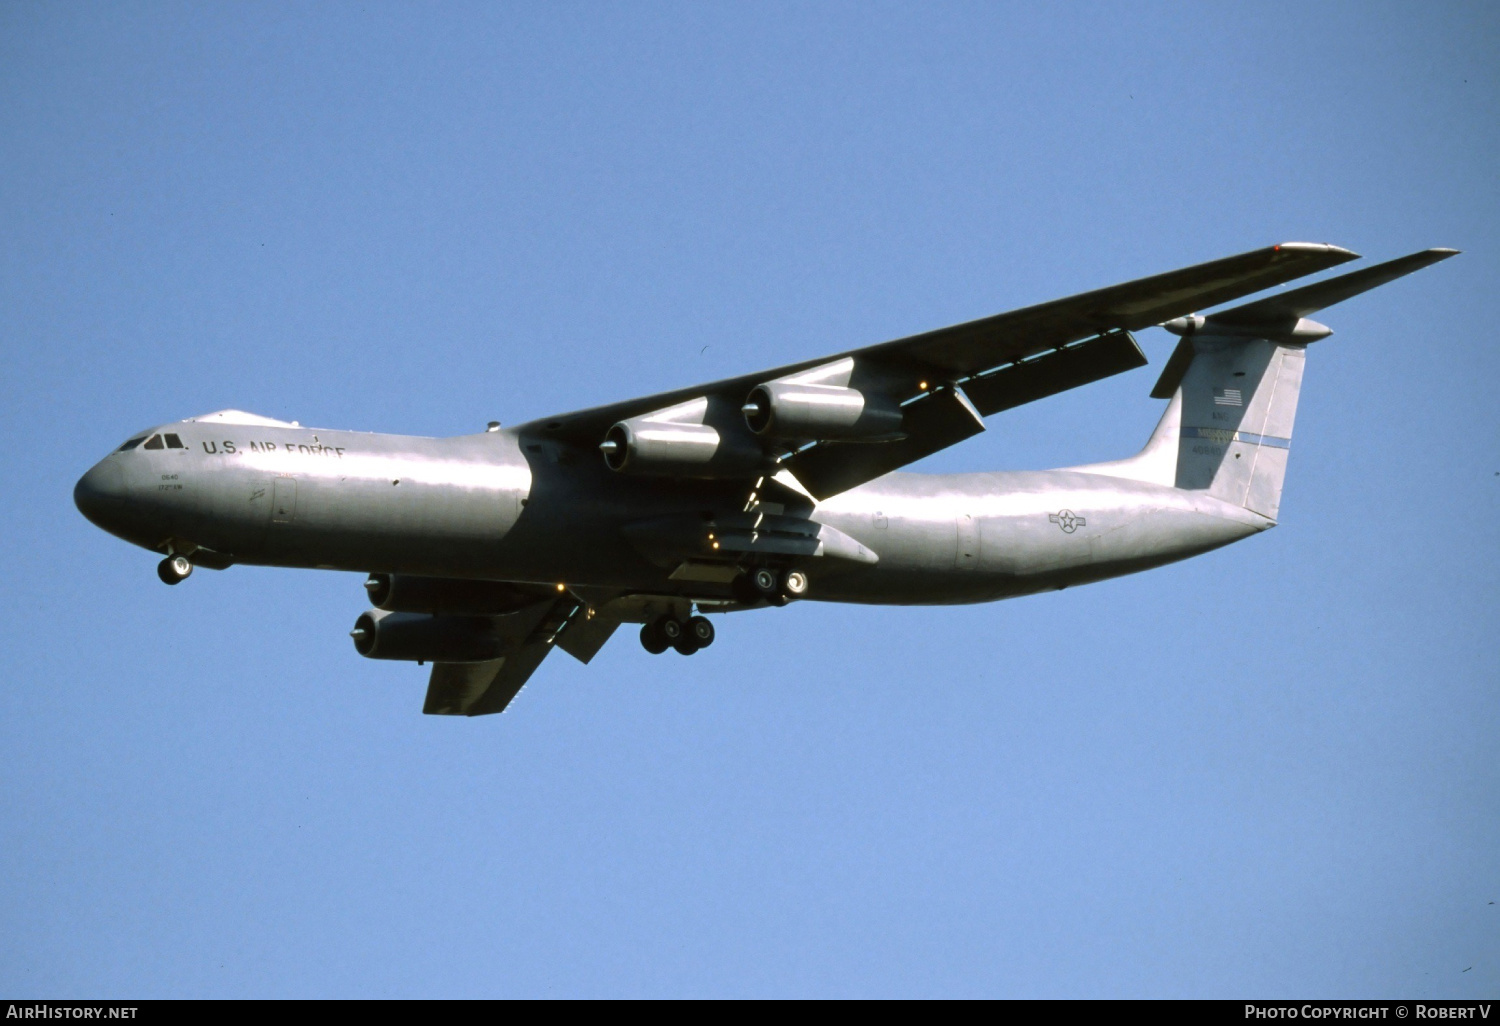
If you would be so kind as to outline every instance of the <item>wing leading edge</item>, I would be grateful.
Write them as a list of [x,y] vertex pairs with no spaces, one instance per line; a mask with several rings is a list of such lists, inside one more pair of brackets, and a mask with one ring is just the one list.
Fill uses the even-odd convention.
[[598,446],[614,424],[707,398],[710,409],[738,410],[755,386],[839,365],[845,367],[843,382],[901,404],[903,421],[899,435],[876,442],[811,439],[799,446],[765,446],[767,464],[789,470],[815,498],[822,499],[904,466],[983,430],[982,417],[1144,365],[1146,360],[1129,332],[1277,285],[1358,258],[1352,251],[1326,244],[1285,243],[845,353],[530,422],[518,429],[522,434],[590,448]]
[[[522,425],[521,431],[594,446],[615,422],[708,395],[740,403],[753,386],[849,357],[916,382],[925,379],[943,381],[984,377],[990,372],[1040,358],[1080,341],[1120,330],[1135,330],[1268,288],[1358,258],[1352,251],[1327,244],[1285,243],[905,338],[741,376],[546,418]],[[984,392],[976,407],[983,416],[1016,405],[996,383],[995,394]]]

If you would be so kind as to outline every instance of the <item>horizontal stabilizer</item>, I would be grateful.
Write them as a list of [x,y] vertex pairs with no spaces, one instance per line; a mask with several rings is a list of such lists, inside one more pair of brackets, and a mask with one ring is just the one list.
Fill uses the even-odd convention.
[[1433,248],[1256,301],[1207,316],[1207,326],[1221,325],[1248,326],[1282,323],[1302,318],[1364,292],[1458,254],[1455,249]]
[[1160,326],[1182,337],[1150,394],[1153,398],[1170,399],[1177,389],[1194,357],[1193,335],[1251,336],[1289,344],[1305,344],[1332,333],[1325,326],[1303,319],[1311,314],[1458,254],[1455,249],[1433,248],[1206,316],[1179,317]]

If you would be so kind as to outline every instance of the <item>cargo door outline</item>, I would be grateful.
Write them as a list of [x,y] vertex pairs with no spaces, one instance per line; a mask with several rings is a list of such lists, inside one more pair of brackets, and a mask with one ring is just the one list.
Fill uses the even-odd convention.
[[287,476],[279,476],[273,479],[272,522],[276,524],[287,524],[294,520],[296,513],[297,492],[296,478]]

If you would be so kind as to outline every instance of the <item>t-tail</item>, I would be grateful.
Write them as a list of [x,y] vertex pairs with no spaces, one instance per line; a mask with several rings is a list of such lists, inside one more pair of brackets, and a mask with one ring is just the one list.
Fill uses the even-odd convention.
[[1161,326],[1182,337],[1151,394],[1172,401],[1143,451],[1132,459],[1080,469],[1202,492],[1275,521],[1278,515],[1308,345],[1333,333],[1308,315],[1456,254],[1453,249],[1431,249],[1210,315],[1177,318]]

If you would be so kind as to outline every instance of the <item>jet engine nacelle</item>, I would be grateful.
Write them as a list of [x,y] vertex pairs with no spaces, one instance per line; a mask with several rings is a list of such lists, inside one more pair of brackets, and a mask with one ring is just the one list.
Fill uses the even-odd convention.
[[494,621],[486,617],[440,616],[412,613],[388,613],[382,610],[371,610],[360,615],[351,634],[357,651],[368,658],[411,661],[454,662],[481,662],[502,657],[514,646],[515,639],[502,636],[495,628]]
[[538,600],[537,595],[511,583],[490,581],[437,578],[400,574],[371,574],[365,583],[370,602],[382,610],[394,612],[471,615],[500,615],[516,611]]
[[748,395],[742,410],[747,424],[756,435],[784,439],[821,440],[877,440],[900,437],[903,417],[899,405],[888,397],[839,386],[773,381],[756,386]]
[[707,398],[701,398],[670,408],[621,421],[610,427],[600,447],[607,465],[615,472],[709,478],[740,476],[763,467],[767,459],[758,442],[747,434],[730,409],[710,410]]

